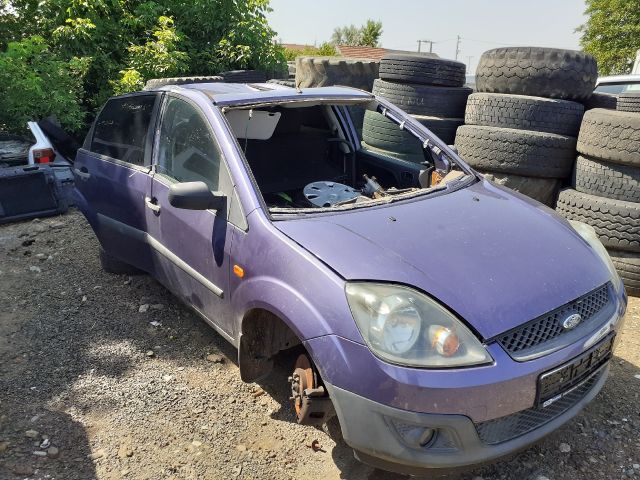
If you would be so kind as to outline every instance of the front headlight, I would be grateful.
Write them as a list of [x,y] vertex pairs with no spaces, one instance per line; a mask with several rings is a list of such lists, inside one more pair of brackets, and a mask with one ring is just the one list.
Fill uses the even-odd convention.
[[598,237],[593,227],[582,222],[570,220],[568,221],[574,229],[589,245],[600,258],[608,269],[611,275],[611,280],[616,291],[620,293],[622,286],[622,282],[616,269],[608,253]]
[[481,343],[469,329],[452,314],[436,302],[425,295],[404,286],[362,282],[364,283],[348,283],[346,287],[347,299],[354,318],[365,341],[374,354],[384,360],[401,365],[423,367],[455,367],[477,365],[491,362],[492,358]]

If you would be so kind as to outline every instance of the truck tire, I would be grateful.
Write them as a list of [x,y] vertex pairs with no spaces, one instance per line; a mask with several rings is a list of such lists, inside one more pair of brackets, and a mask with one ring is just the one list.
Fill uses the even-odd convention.
[[368,91],[372,90],[374,80],[378,78],[379,68],[379,62],[367,59],[357,59],[338,57],[297,57],[296,62],[296,71],[295,78],[296,86],[304,88],[338,85],[348,86]]
[[597,65],[594,56],[578,51],[551,48],[529,47],[506,47],[487,51],[482,54],[476,72],[476,88],[477,92],[516,94],[580,101],[588,99],[594,89],[597,78]]
[[291,88],[295,88],[295,81],[293,80],[273,79],[269,79],[266,83],[275,84],[288,87]]
[[192,77],[178,77],[151,79],[146,82],[144,90],[149,90],[168,85],[178,85],[194,83],[213,83],[222,82],[225,80],[220,76],[194,76]]
[[410,114],[450,118],[463,118],[468,96],[472,93],[472,89],[465,87],[447,87],[413,84],[403,84],[376,79],[373,85],[373,93],[386,99],[406,112]]
[[465,115],[465,124],[499,127],[537,131],[577,137],[584,112],[584,108],[582,104],[570,101],[518,95],[487,93],[473,93],[468,100]]
[[613,94],[604,93],[600,92],[594,92],[587,100],[583,101],[585,111],[587,111],[596,108],[600,108],[616,110],[617,106],[618,97]]
[[576,162],[573,185],[577,191],[585,193],[623,201],[640,203],[640,167],[616,164],[589,158],[579,155]]
[[362,144],[363,149],[370,151],[377,154],[389,156],[395,158],[413,163],[420,163],[425,161],[424,153],[420,152],[406,153],[387,150],[375,147],[372,146],[363,141]]
[[[421,144],[418,139],[408,132],[400,129],[399,126],[379,113],[371,111],[366,111],[364,117],[363,131],[362,135],[365,142],[370,145],[381,149],[399,152],[412,153],[419,152],[422,148]],[[454,142],[457,129],[462,125],[464,120],[461,118],[444,118],[420,116],[417,115],[412,117],[429,129],[445,143],[450,144]]]
[[231,71],[225,71],[218,74],[223,78],[225,83],[265,83],[267,80],[267,76],[265,72],[256,70],[235,70]]
[[590,225],[594,228],[605,247],[613,249],[634,252],[640,252],[640,204],[611,199],[584,193],[571,189],[566,189],[560,192],[556,210],[568,219],[581,221]]
[[120,260],[109,254],[101,247],[99,249],[99,259],[103,270],[109,273],[116,274],[123,274],[134,275],[143,273],[138,269]]
[[640,93],[627,93],[619,95],[617,105],[617,110],[627,112],[633,112],[637,113],[640,112]]
[[625,164],[640,167],[640,115],[628,112],[602,109],[594,109],[587,112],[584,117],[578,139],[577,148],[578,152],[589,157],[605,160],[615,163]]
[[489,172],[481,172],[486,179],[498,185],[504,186],[529,197],[552,208],[554,207],[561,184],[561,180],[557,179],[526,177],[517,175]]
[[380,61],[380,78],[384,80],[394,81],[398,82],[453,87],[462,87],[465,82],[465,78],[466,66],[462,63],[455,61],[438,58],[417,54],[388,54]]
[[627,294],[631,296],[640,297],[640,254],[637,254],[612,250],[608,252],[615,267],[623,281]]
[[575,156],[575,138],[542,132],[537,132],[485,126],[463,125],[457,131],[455,142],[459,155],[472,166],[481,170],[524,176],[540,178],[567,178],[571,173]]

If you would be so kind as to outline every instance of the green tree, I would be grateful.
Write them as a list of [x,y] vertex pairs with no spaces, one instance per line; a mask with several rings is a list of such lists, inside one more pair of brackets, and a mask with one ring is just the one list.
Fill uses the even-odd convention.
[[331,38],[331,43],[335,45],[367,46],[374,47],[380,46],[379,45],[380,38],[382,34],[382,22],[372,20],[368,20],[365,24],[360,27],[353,25],[335,28]]
[[[251,68],[270,71],[284,68],[284,48],[274,43],[275,33],[268,24],[266,16],[270,9],[268,0],[0,0],[0,52],[8,48],[9,43],[36,35],[47,39],[47,50],[58,61],[72,63],[78,67],[70,72],[82,84],[75,101],[91,115],[110,95],[138,89],[151,77],[185,75],[213,75],[225,70]],[[6,85],[0,85],[0,96],[5,95]]]
[[581,44],[585,51],[592,54],[598,60],[599,74],[604,75],[629,73],[633,64],[636,53],[640,46],[640,0],[586,0],[587,9],[585,13],[588,17],[587,22],[576,30],[582,33]]
[[291,61],[295,60],[299,56],[336,56],[337,52],[334,45],[328,42],[326,42],[317,47],[309,46],[301,50],[297,49],[285,49],[285,57],[287,61]]
[[0,129],[16,133],[24,133],[27,129],[27,122],[34,119],[55,115],[62,124],[71,131],[77,131],[83,128],[85,113],[76,100],[82,96],[82,87],[78,78],[82,65],[78,60],[64,61],[50,51],[43,37],[33,36],[18,42],[10,42],[5,51],[0,53]]

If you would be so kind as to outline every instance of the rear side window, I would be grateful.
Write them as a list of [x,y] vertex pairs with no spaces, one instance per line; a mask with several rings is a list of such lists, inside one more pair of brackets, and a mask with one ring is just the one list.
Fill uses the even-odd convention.
[[129,97],[111,99],[106,104],[96,121],[91,146],[91,151],[100,154],[135,165],[144,165],[145,146],[156,98],[156,95],[138,95]]

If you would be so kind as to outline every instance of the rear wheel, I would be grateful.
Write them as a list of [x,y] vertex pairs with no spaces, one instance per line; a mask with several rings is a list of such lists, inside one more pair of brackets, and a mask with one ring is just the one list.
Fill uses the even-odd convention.
[[101,265],[104,271],[115,274],[125,274],[132,275],[139,274],[143,273],[143,272],[129,264],[122,261],[109,254],[100,246],[99,253],[99,257]]

